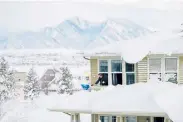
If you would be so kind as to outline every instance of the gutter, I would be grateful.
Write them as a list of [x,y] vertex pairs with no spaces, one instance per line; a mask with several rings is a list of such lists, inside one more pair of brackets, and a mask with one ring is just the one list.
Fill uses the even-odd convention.
[[52,112],[61,112],[70,116],[72,115],[72,114],[65,112],[57,110],[50,109],[46,109]]
[[92,60],[88,58],[87,58],[84,56],[82,57],[86,60]]

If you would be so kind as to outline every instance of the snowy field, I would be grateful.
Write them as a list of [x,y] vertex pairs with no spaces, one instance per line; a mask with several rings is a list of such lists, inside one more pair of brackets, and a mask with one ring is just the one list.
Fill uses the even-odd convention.
[[[28,72],[33,65],[39,77],[41,77],[46,70],[46,69],[51,68],[58,68],[64,66],[68,66],[73,76],[83,76],[85,72],[89,72],[90,71],[89,67],[90,69],[89,61],[83,58],[81,55],[77,54],[80,51],[75,50],[63,49],[42,49],[32,50],[28,50],[24,49],[26,50],[11,50],[1,51],[0,54],[1,57],[5,57],[9,64],[11,68],[12,68],[20,72]],[[79,68],[80,70],[77,69]]]

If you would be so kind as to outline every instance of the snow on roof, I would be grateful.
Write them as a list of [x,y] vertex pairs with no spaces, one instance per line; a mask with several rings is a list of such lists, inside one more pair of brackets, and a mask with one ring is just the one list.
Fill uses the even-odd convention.
[[[74,93],[74,95],[68,96],[67,96],[59,102],[58,97],[56,98],[51,98],[54,99],[58,99],[52,103],[55,103],[51,106],[53,107],[47,107],[51,110],[60,111],[60,110],[64,112],[64,111],[67,112],[73,112],[78,111],[82,113],[92,113],[92,102],[94,99],[92,98],[96,97],[96,93],[98,98],[99,94],[101,96],[108,91],[109,91],[113,88],[111,87],[104,89],[99,92],[93,91],[95,92],[82,91]],[[61,98],[63,98],[62,95]],[[105,93],[104,91],[105,89]],[[96,98],[95,99],[96,101]]]
[[166,84],[162,82],[150,82],[146,83],[137,83],[132,85],[126,86],[120,86],[110,91],[109,93],[105,94],[105,97],[98,97],[96,102],[92,104],[96,105],[92,107],[93,111],[97,113],[101,113],[105,114],[109,113],[124,114],[128,115],[135,114],[142,114],[163,115],[161,116],[166,115],[165,113],[158,105],[154,100],[154,96],[163,91],[169,90],[171,87],[175,87],[173,83],[169,84],[169,83]]
[[92,50],[88,51],[86,51],[84,55],[91,56],[116,56],[122,56],[122,57],[126,62],[131,63],[136,63],[141,60],[147,55],[150,53],[159,53],[163,54],[178,53],[183,53],[183,49],[181,47],[183,39],[182,34],[183,36],[183,33],[178,33],[167,31],[163,31],[165,32],[157,32],[144,36],[139,37],[131,40],[127,40],[124,44],[124,41],[116,42],[109,44],[105,46],[102,45],[100,48],[96,48]]
[[92,91],[94,92],[82,91],[77,93],[62,100],[62,103],[55,105],[49,109],[51,109],[56,111],[71,112],[76,112],[87,113],[91,114],[92,113],[109,114],[113,113],[118,114],[127,114],[131,115],[140,114],[140,115],[145,114],[159,115],[166,116],[165,112],[160,108],[156,102],[155,103],[154,97],[161,92],[163,92],[169,90],[172,88],[176,87],[177,85],[172,83],[156,82],[150,82],[146,83],[138,83],[131,85],[124,85],[112,87],[110,87],[101,91]]
[[183,94],[182,96],[183,90],[183,86],[181,85],[180,87],[169,90],[163,93],[156,96],[155,99],[155,100],[160,107],[165,111],[166,111],[166,112],[173,122],[182,122],[183,120],[183,115],[182,117],[183,109]]

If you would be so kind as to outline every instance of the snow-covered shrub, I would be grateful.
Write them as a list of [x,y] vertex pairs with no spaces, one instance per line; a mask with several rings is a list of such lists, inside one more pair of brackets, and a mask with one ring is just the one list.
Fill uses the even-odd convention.
[[0,60],[0,104],[4,101],[5,101],[12,98],[16,96],[15,89],[15,82],[14,73],[13,71],[9,69],[9,65],[7,61],[6,61],[4,57],[3,56]]
[[69,69],[67,68],[69,67],[61,67],[60,70],[61,76],[58,82],[57,82],[59,85],[58,93],[61,94],[67,93],[68,94],[73,94],[73,90],[71,89],[73,89],[73,85],[72,81],[73,79],[72,74],[71,74]]
[[24,98],[26,99],[30,98],[29,99],[33,100],[34,98],[39,96],[40,90],[40,86],[37,74],[34,70],[35,69],[31,68],[27,76],[27,79],[25,83],[24,90]]

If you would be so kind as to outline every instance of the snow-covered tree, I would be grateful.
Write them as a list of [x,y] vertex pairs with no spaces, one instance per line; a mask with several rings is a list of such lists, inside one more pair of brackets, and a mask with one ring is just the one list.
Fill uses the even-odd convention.
[[60,70],[61,76],[58,82],[57,82],[59,85],[58,93],[61,94],[67,93],[68,94],[73,94],[73,89],[72,91],[73,87],[73,83],[72,82],[73,78],[71,73],[70,72],[69,68],[67,67],[61,67]]
[[8,100],[16,96],[15,89],[15,84],[14,73],[13,71],[9,69],[9,65],[7,61],[6,61],[4,57],[1,57],[0,62],[0,104],[4,101]]
[[40,90],[40,86],[37,74],[34,69],[35,68],[31,68],[27,76],[27,79],[25,83],[24,90],[24,97],[25,99],[29,99],[33,100],[34,98],[39,96]]

